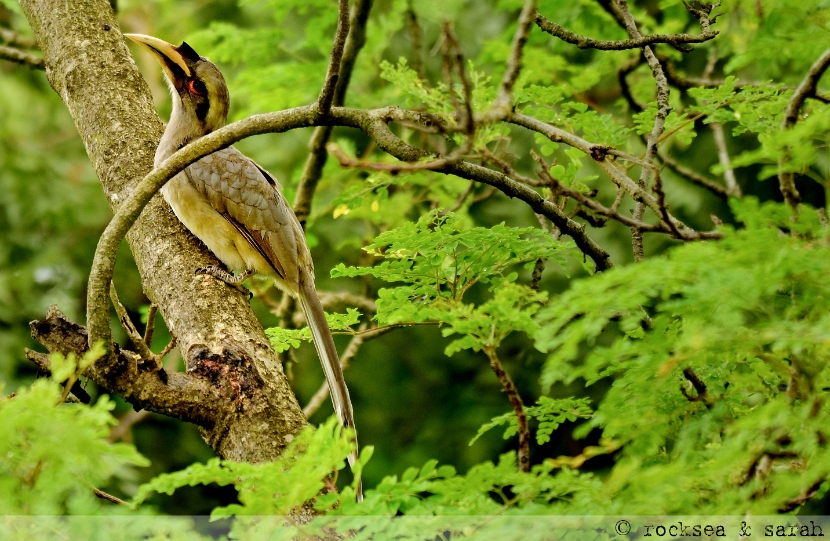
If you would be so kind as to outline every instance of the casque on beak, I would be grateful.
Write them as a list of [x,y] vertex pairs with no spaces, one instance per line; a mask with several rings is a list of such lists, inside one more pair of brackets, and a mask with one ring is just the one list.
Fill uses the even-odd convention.
[[[163,67],[169,79],[178,89],[183,82],[183,79],[191,76],[191,71],[187,64],[183,55],[179,49],[187,45],[183,43],[179,48],[165,41],[151,36],[140,34],[124,34],[125,37],[135,42],[144,47],[152,53]],[[188,52],[192,51],[191,47],[187,46]]]

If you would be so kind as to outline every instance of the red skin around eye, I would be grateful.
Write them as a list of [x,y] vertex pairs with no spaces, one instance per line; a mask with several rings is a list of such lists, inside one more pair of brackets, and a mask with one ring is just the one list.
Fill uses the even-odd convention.
[[192,80],[188,82],[187,86],[189,91],[194,94],[199,95],[203,95],[205,91],[200,91],[196,86],[196,80]]

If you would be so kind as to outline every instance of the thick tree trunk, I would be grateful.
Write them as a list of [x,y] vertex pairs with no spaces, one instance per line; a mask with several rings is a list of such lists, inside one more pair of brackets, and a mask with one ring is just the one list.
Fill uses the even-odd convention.
[[[149,298],[157,303],[183,354],[193,385],[182,384],[180,377],[171,392],[182,393],[182,402],[190,408],[171,408],[169,402],[156,404],[139,389],[130,389],[129,385],[141,385],[142,378],[114,383],[103,376],[94,378],[101,384],[128,397],[141,395],[140,406],[201,424],[205,441],[226,459],[255,462],[275,459],[306,422],[277,358],[243,295],[210,277],[194,276],[195,268],[219,262],[180,224],[164,201],[157,195],[144,211],[127,237]],[[131,58],[108,0],[74,0],[70,2],[53,2],[46,0],[20,0],[45,57],[47,80],[67,105],[112,208],[116,209],[134,185],[152,169],[154,152],[163,129],[151,100],[150,92]],[[188,413],[201,390],[203,401],[214,401],[217,394],[223,397],[222,404],[204,404],[209,420]],[[115,371],[98,366],[94,373],[106,375]],[[216,392],[203,393],[206,380]],[[60,349],[62,342],[51,342],[52,349]],[[125,362],[123,354],[109,362]]]

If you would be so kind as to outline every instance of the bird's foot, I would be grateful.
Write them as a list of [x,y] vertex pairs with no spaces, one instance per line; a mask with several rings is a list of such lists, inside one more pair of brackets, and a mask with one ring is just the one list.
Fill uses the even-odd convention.
[[249,277],[254,274],[255,271],[249,269],[236,276],[231,273],[213,265],[198,268],[194,271],[196,275],[209,275],[237,289],[250,299],[252,297],[252,293],[241,285]]

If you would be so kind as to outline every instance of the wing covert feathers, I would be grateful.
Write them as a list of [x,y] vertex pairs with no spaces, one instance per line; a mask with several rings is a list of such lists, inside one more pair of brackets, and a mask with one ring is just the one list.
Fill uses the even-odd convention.
[[310,268],[313,276],[313,267],[302,230],[290,206],[280,191],[280,184],[255,163],[233,147],[228,147],[203,158],[186,168],[189,180],[214,209],[225,217],[240,233],[269,263],[277,274],[293,292],[297,292],[306,267]]

